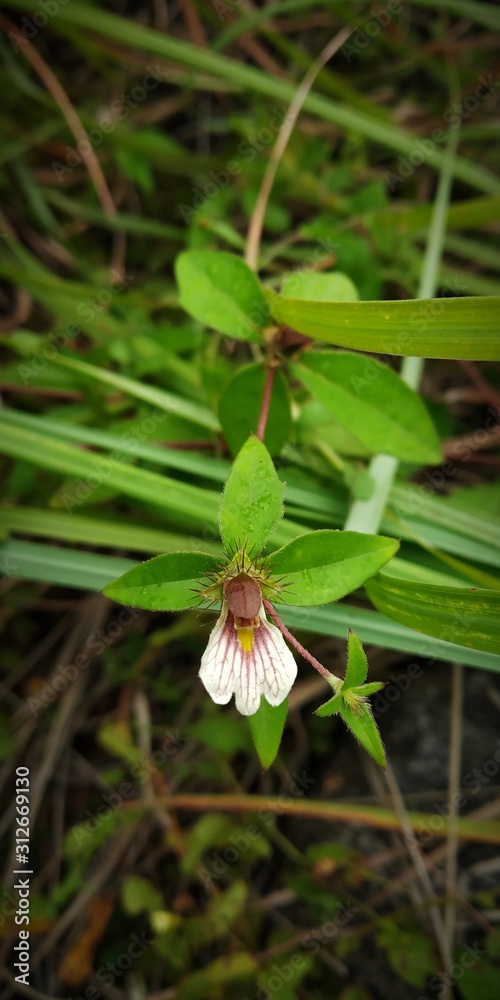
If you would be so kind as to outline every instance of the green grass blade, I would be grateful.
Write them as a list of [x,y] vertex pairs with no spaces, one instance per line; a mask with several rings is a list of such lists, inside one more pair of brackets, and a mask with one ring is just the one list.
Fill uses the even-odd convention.
[[416,487],[402,483],[397,483],[392,487],[391,500],[391,505],[398,514],[408,515],[450,528],[468,537],[486,543],[500,552],[500,517],[477,515],[453,506],[447,502],[445,498],[429,496],[427,492]]
[[[441,639],[448,638],[460,645],[499,654],[500,650],[500,593],[491,590],[435,586],[380,575],[367,582],[366,588],[371,600],[378,610],[399,622],[418,631]],[[497,663],[500,670],[500,655]]]
[[110,450],[117,454],[130,455],[152,462],[163,467],[177,470],[222,484],[226,481],[230,468],[230,463],[216,457],[212,457],[181,449],[165,448],[146,442],[140,442],[140,450],[136,441],[132,440],[126,421],[123,426],[123,435],[102,430],[55,420],[44,417],[36,417],[30,414],[6,408],[2,413],[2,419],[16,426],[45,433],[58,439],[72,441]]
[[[413,654],[432,661],[456,662],[500,672],[500,659],[492,654],[463,647],[418,633],[372,610],[367,610],[342,603],[320,608],[280,608],[280,615],[287,626],[310,633],[341,638],[345,641],[349,627],[353,628],[364,643]],[[132,560],[23,541],[10,540],[0,545],[0,561],[4,571],[11,576],[81,589],[99,590],[136,565]]]
[[10,540],[0,545],[0,564],[7,575],[11,577],[87,590],[100,590],[115,577],[124,573],[136,564],[133,560],[25,541]]
[[126,520],[120,521],[88,517],[40,508],[6,506],[0,509],[0,528],[16,534],[25,534],[107,547],[116,547],[147,554],[155,554],[177,551],[202,549],[217,554],[222,554],[222,546],[211,542],[147,527]]
[[435,11],[437,6],[449,10],[460,17],[483,25],[496,31],[500,31],[500,10],[495,5],[474,0],[439,0],[438,6],[434,0],[412,0],[417,6],[430,7]]
[[[4,414],[0,411],[0,449],[4,454],[30,462],[39,467],[80,478],[84,486],[103,483],[126,496],[136,498],[161,507],[165,512],[173,511],[190,516],[203,527],[218,528],[218,514],[220,497],[218,493],[176,480],[133,466],[123,464],[113,459],[83,450],[35,431],[16,426],[3,418]],[[272,546],[277,548],[307,529],[286,519],[280,523],[273,535]],[[78,493],[74,490],[66,502],[70,509],[78,505]]]
[[364,301],[350,303],[316,302],[289,298],[268,292],[270,309],[276,321],[310,337],[346,348],[383,354],[437,358],[484,360],[500,360],[500,296],[445,298],[430,300]]
[[[388,510],[380,528],[384,534],[413,541],[416,535],[436,547],[469,560],[500,567],[500,519],[491,514],[478,517],[473,513],[456,508],[443,497],[431,496],[419,487],[410,484],[396,483],[392,488]],[[51,439],[72,441],[108,449],[117,454],[138,456],[136,445],[120,435],[31,415],[10,409],[4,409],[0,415],[0,421],[6,429],[5,436],[10,435],[8,427],[13,426],[44,434]],[[337,490],[335,495],[317,484],[312,476],[305,487],[291,482],[291,469],[286,469],[283,474],[289,480],[285,486],[285,504],[296,504],[292,519],[306,519],[309,511],[318,515],[317,525],[321,527],[341,526],[347,510],[347,496]],[[224,485],[231,464],[223,460],[181,450],[165,448],[145,443],[140,445],[140,457],[161,466],[194,475],[203,480]],[[403,523],[394,523],[390,516],[392,510],[404,519]],[[218,493],[207,491],[208,496],[218,497]],[[196,496],[205,496],[205,491],[199,490]],[[157,476],[155,481],[164,482],[161,476]],[[77,450],[77,455],[86,453]]]
[[287,626],[307,632],[346,639],[348,627],[352,628],[364,643],[412,654],[431,661],[455,662],[500,672],[500,660],[498,656],[479,650],[474,650],[419,633],[375,611],[351,606],[345,603],[339,603],[323,608],[280,608],[280,615]]
[[[71,25],[101,34],[113,40],[162,58],[180,63],[194,69],[211,73],[222,80],[240,87],[243,92],[259,93],[268,98],[289,102],[293,99],[296,89],[295,83],[275,78],[260,70],[205,48],[165,34],[96,7],[73,2],[59,8],[57,18],[52,22],[55,29],[64,30],[64,25]],[[401,153],[414,152],[416,140],[414,136],[364,113],[317,94],[310,93],[304,101],[304,109],[324,120],[331,122],[350,132],[354,131],[375,142]],[[455,177],[489,194],[500,192],[500,181],[489,171],[463,158],[456,158],[454,166]],[[11,0],[11,7],[31,11],[38,11],[38,0]],[[429,152],[426,162],[436,169],[442,167],[443,152],[437,148]]]
[[144,383],[110,370],[98,367],[74,358],[61,355],[53,359],[54,363],[87,379],[98,381],[118,389],[167,412],[183,418],[210,430],[216,431],[220,430],[220,425],[216,416],[209,409],[160,388]]

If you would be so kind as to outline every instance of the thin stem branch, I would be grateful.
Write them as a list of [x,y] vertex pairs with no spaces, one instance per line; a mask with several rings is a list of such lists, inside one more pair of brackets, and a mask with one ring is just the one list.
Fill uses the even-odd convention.
[[388,761],[385,777],[390,793],[394,809],[400,820],[401,830],[417,877],[424,894],[427,898],[428,905],[430,904],[429,914],[442,960],[446,965],[447,955],[444,926],[441,913],[436,905],[432,905],[432,900],[435,894],[430,875],[426,866],[424,855],[413,830],[402,794],[391,766]]
[[[201,812],[217,811],[238,812],[256,812],[263,810],[279,815],[285,814],[318,818],[331,822],[346,821],[391,830],[401,830],[400,819],[394,810],[371,805],[306,799],[296,799],[280,795],[276,797],[240,794],[194,793],[178,793],[159,797],[159,803],[167,808]],[[462,840],[496,844],[500,844],[500,823],[496,821],[473,820],[468,817],[460,817],[458,821],[459,836]],[[435,839],[446,838],[448,830],[448,822],[443,818],[440,828],[434,828],[435,813],[431,814],[410,811],[406,814],[413,830],[427,836],[431,828]],[[143,799],[125,800],[118,809],[125,811],[148,808]]]
[[59,107],[77,143],[81,142],[83,147],[80,154],[94,185],[104,213],[107,217],[114,217],[116,213],[116,208],[105,178],[89,137],[71,101],[57,78],[35,47],[26,38],[22,37],[14,24],[4,15],[0,15],[0,22],[6,31],[13,35],[26,58],[36,72]]
[[264,599],[263,603],[265,608],[290,644],[299,652],[301,656],[309,662],[327,681],[331,686],[335,687],[335,682],[341,682],[341,679],[337,677],[325,668],[296,638],[287,628],[279,617],[270,601]]
[[267,370],[262,399],[261,407],[256,434],[256,437],[263,442],[265,433],[273,387],[275,374],[276,369],[274,365],[270,365]]
[[293,131],[305,100],[318,74],[331,57],[339,50],[353,31],[352,27],[346,26],[331,40],[308,69],[291,102],[271,153],[262,182],[250,223],[247,238],[245,257],[246,262],[253,270],[257,269],[260,245],[266,209],[279,164]]
[[481,393],[484,399],[495,411],[500,410],[500,393],[484,379],[482,374],[475,362],[467,360],[461,360],[459,363],[470,379],[476,387]]
[[[458,844],[458,825],[460,789],[460,772],[461,760],[464,671],[462,665],[454,664],[452,674],[452,698],[451,703],[448,799],[450,810],[446,855],[446,889],[447,893],[444,914],[447,955],[447,972],[451,971],[456,922],[456,895]],[[447,976],[442,985],[440,1000],[448,1000],[452,995]]]

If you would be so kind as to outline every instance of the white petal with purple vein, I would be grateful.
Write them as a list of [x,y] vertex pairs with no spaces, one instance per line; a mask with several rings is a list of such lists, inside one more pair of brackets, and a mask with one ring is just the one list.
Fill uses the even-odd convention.
[[259,613],[260,625],[254,630],[253,647],[251,651],[245,652],[240,642],[231,613],[224,602],[220,616],[209,638],[208,644],[202,659],[199,675],[208,693],[217,704],[226,704],[235,695],[236,708],[243,715],[253,715],[259,707],[262,694],[270,705],[277,706],[286,698],[296,678],[297,668],[293,655],[286,645],[280,630],[267,619],[262,605]]

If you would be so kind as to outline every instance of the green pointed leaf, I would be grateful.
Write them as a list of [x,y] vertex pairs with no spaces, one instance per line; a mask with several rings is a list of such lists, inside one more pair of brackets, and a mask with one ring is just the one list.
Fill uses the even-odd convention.
[[279,324],[286,325],[307,336],[343,347],[367,352],[434,358],[489,360],[500,360],[500,338],[498,334],[498,316],[500,297],[494,296],[444,298],[433,300],[416,300],[337,302],[307,301],[266,292],[273,319]]
[[359,702],[356,711],[344,702],[340,709],[340,715],[352,733],[361,745],[380,766],[385,767],[385,753],[378,729],[370,707],[367,703]]
[[152,912],[164,909],[164,900],[161,894],[149,880],[141,876],[135,875],[131,875],[126,880],[122,888],[122,901],[124,909],[127,913],[134,916],[141,912]]
[[[219,403],[219,416],[225,437],[233,454],[237,453],[249,436],[256,433],[260,414],[266,377],[266,371],[262,365],[252,364],[240,369],[226,386]],[[286,382],[281,371],[276,371],[274,379],[264,438],[264,443],[271,455],[275,455],[279,453],[287,439],[291,428],[291,405]]]
[[378,692],[385,686],[384,682],[370,682],[365,684],[351,688],[352,693],[361,697],[366,697]]
[[377,609],[396,621],[425,634],[464,646],[493,653],[500,653],[500,595],[498,591],[419,584],[381,574],[367,586],[369,598]]
[[241,449],[234,462],[223,493],[219,517],[221,535],[226,551],[232,553],[244,546],[249,554],[256,555],[262,548],[283,514],[283,485],[279,480],[267,449],[256,437],[251,436]]
[[342,692],[339,692],[316,710],[314,713],[320,717],[328,717],[338,713],[343,702]]
[[175,271],[180,293],[180,302],[187,312],[202,323],[232,337],[248,341],[261,341],[260,330],[270,323],[269,311],[257,278],[243,260],[229,253],[204,251],[186,251],[177,257]]
[[340,272],[322,273],[304,270],[298,270],[286,276],[282,285],[282,295],[291,298],[318,301],[333,301],[342,302],[357,301],[359,297],[357,290],[350,278]]
[[105,587],[103,592],[108,598],[128,606],[158,611],[165,610],[182,610],[199,604],[199,590],[208,583],[204,578],[204,574],[216,571],[221,562],[214,556],[199,552],[175,552],[159,556],[136,566]]
[[400,544],[395,540],[384,537],[325,529],[304,534],[270,555],[265,561],[265,568],[274,576],[284,579],[285,587],[280,593],[280,599],[286,603],[297,606],[316,606],[338,600],[360,586],[393,556]]
[[343,690],[356,687],[363,684],[366,679],[368,672],[368,661],[361,641],[353,630],[349,629],[348,637],[347,660],[347,664],[346,673],[343,685]]
[[287,698],[279,706],[271,706],[263,696],[259,708],[256,713],[248,717],[248,721],[251,733],[259,759],[264,769],[269,768],[275,759],[279,749],[287,715],[288,707],[288,702]]
[[131,732],[127,722],[121,720],[103,725],[99,730],[97,735],[98,741],[113,757],[117,757],[127,763],[129,767],[143,762],[143,755],[139,747],[134,744]]
[[342,351],[313,351],[304,353],[301,364],[292,365],[291,370],[338,422],[374,453],[386,453],[401,459],[430,464],[440,463],[442,456],[440,442],[430,417],[420,397],[391,369],[377,360]]

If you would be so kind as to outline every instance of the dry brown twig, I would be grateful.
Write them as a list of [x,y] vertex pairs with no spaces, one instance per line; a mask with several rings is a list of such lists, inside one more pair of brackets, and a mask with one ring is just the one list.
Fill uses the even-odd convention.
[[245,258],[246,262],[253,270],[257,269],[260,244],[267,205],[279,164],[292,134],[304,102],[318,74],[324,66],[342,46],[347,40],[353,29],[347,25],[334,36],[308,69],[291,102],[271,153],[261,185],[254,210],[250,222],[246,243]]

